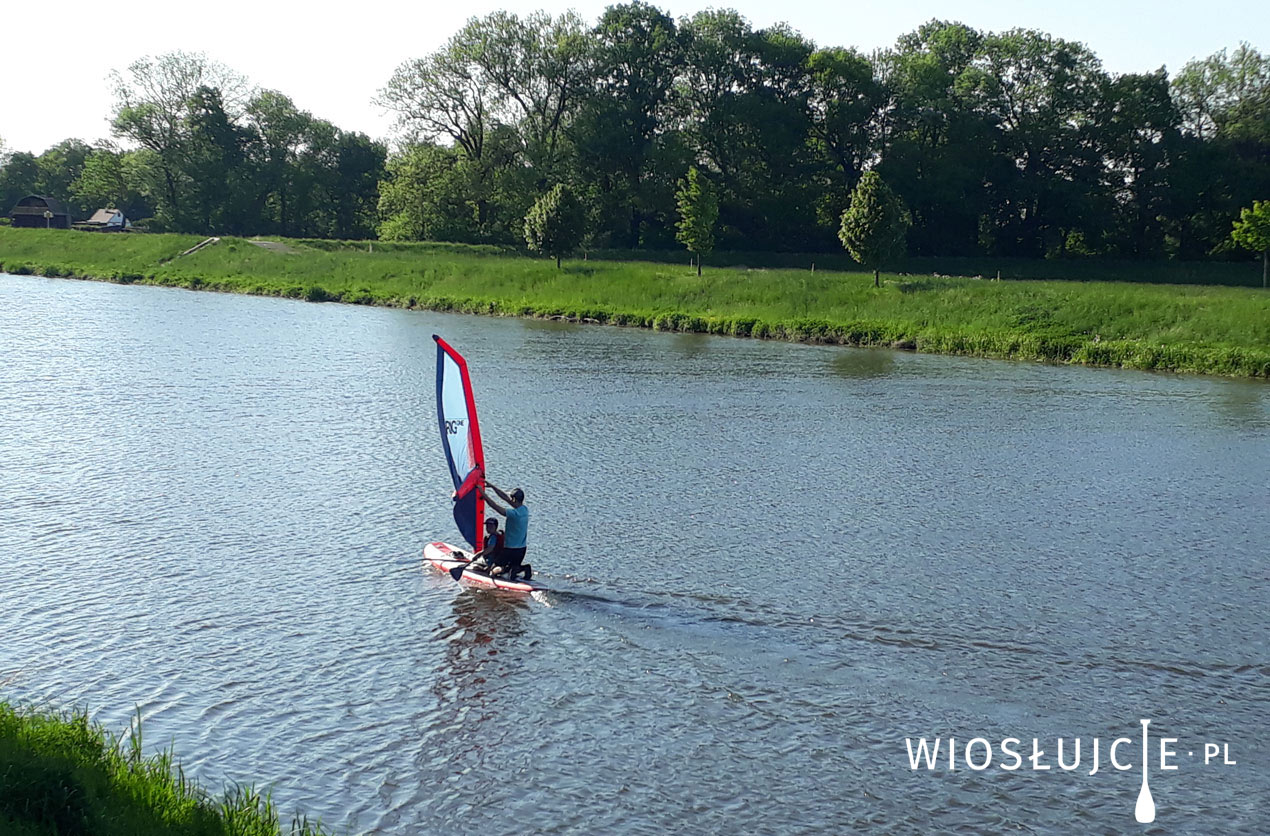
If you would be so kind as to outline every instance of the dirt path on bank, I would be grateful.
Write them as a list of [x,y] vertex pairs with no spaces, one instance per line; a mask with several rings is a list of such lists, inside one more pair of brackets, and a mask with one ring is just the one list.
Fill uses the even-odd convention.
[[284,243],[272,241],[254,240],[248,240],[249,243],[267,250],[274,252],[289,254],[298,254],[300,251]]

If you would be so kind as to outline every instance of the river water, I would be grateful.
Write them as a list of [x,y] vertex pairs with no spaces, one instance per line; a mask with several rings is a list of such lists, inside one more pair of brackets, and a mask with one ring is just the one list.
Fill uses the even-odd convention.
[[[269,786],[283,811],[301,810],[346,833],[912,833],[1185,832],[1264,833],[1270,820],[1270,628],[1270,386],[1250,382],[1036,365],[380,309],[0,275],[0,699],[87,708],[116,731],[139,709],[150,748],[172,745],[189,772],[214,790],[234,781]],[[525,489],[532,516],[529,558],[552,591],[530,600],[463,588],[421,564],[424,543],[455,539],[434,413],[435,332],[469,358],[492,481]],[[1142,778],[1141,719],[1150,719],[1149,778],[1159,817],[1150,829],[1132,818]],[[911,768],[908,745],[957,737],[955,767]],[[1055,759],[1058,738],[1084,745],[1080,768],[1064,771]],[[1017,737],[1022,769],[1000,747]],[[1091,775],[1093,738],[1101,740],[1101,767]],[[1107,764],[1109,744],[1120,736],[1119,765]],[[1206,765],[1204,744],[1226,747]]]

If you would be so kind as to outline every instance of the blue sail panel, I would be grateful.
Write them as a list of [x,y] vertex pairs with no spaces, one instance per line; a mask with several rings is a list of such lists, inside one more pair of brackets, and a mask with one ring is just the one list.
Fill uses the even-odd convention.
[[483,533],[477,522],[478,513],[477,506],[480,498],[478,493],[473,489],[463,496],[455,496],[453,502],[453,516],[457,527],[464,540],[475,549],[479,549],[478,540],[478,533]]

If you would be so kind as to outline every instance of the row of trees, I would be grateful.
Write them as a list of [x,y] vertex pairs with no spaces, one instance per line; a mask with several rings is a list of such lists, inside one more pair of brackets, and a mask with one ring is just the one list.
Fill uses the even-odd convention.
[[174,52],[155,59],[145,58],[112,75],[116,103],[111,118],[112,132],[127,148],[108,142],[93,146],[71,138],[39,155],[16,152],[0,158],[0,205],[7,207],[28,193],[50,195],[65,202],[77,218],[105,206],[122,209],[131,219],[147,219],[151,229],[206,233],[253,234],[346,238],[373,237],[376,231],[379,180],[384,176],[387,148],[362,134],[347,132],[298,108],[282,93],[253,90],[245,78],[204,56]]
[[989,33],[935,20],[870,57],[842,48],[821,48],[784,25],[754,31],[736,12],[711,10],[677,21],[651,5],[637,2],[613,6],[589,29],[578,16],[494,14],[471,21],[436,52],[398,67],[379,99],[397,113],[407,145],[390,160],[382,194],[384,237],[517,241],[522,220],[536,198],[559,182],[569,184],[588,207],[591,238],[598,246],[663,247],[674,245],[677,184],[694,164],[718,187],[720,247],[816,250],[831,247],[849,196],[867,169],[879,172],[911,210],[908,249],[915,254],[1040,256],[1103,254],[1130,257],[1200,257],[1227,247],[1231,221],[1254,199],[1270,194],[1270,60],[1247,45],[1188,65],[1171,80],[1164,71],[1111,75],[1085,46],[1029,30]]
[[398,67],[377,98],[400,117],[397,152],[301,111],[282,93],[253,90],[243,77],[201,56],[177,53],[138,62],[114,77],[113,135],[124,147],[68,140],[41,155],[0,155],[0,205],[33,191],[62,198],[81,214],[106,204],[180,231],[520,243],[546,234],[539,210],[536,231],[525,227],[535,205],[564,185],[579,214],[578,233],[588,246],[666,249],[685,241],[684,190],[706,191],[718,210],[709,242],[728,249],[822,250],[836,248],[849,201],[867,171],[881,175],[908,208],[907,251],[919,255],[1204,257],[1229,251],[1231,226],[1242,208],[1270,195],[1270,59],[1247,45],[1189,64],[1170,79],[1165,71],[1111,75],[1085,46],[1030,30],[987,32],[934,20],[870,56],[838,47],[819,47],[784,24],[756,31],[737,12],[711,9],[677,21],[651,4],[633,2],[609,7],[593,27],[575,15],[496,13],[470,21],[437,51]]

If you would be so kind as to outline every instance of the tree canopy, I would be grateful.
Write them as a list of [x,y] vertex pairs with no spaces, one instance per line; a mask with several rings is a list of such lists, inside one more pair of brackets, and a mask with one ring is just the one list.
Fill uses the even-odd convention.
[[[442,204],[465,203],[481,217],[519,217],[526,189],[562,181],[595,193],[595,238],[600,245],[663,248],[679,234],[677,179],[692,165],[709,172],[718,196],[717,244],[731,249],[818,250],[831,248],[850,194],[867,170],[877,170],[911,210],[910,254],[1152,258],[1221,256],[1228,252],[1226,229],[1240,206],[1270,190],[1270,137],[1265,136],[1264,58],[1248,45],[1187,67],[1171,81],[1163,70],[1112,76],[1088,47],[1031,29],[985,32],[954,22],[932,20],[870,57],[842,48],[819,48],[785,25],[756,30],[735,10],[707,10],[676,20],[648,3],[612,5],[579,45],[576,20],[497,15],[471,21],[444,49],[399,69],[385,92],[401,115],[403,134],[437,142],[450,138],[481,184],[431,197]],[[509,241],[507,225],[482,223],[470,240]],[[468,138],[508,133],[498,155]],[[446,86],[417,68],[441,66],[456,73]],[[513,53],[522,76],[498,70]],[[531,68],[545,63],[558,68],[554,74]],[[556,38],[523,34],[533,28]]]
[[686,179],[682,181],[676,194],[679,214],[676,237],[695,257],[698,276],[702,270],[702,256],[708,254],[713,250],[715,241],[715,227],[719,212],[717,194],[713,183],[694,166],[689,168]]
[[1253,252],[1261,254],[1263,259],[1263,287],[1267,286],[1267,275],[1270,270],[1270,201],[1256,201],[1251,208],[1242,209],[1240,220],[1234,222],[1231,237],[1239,245]]
[[904,253],[906,235],[911,224],[910,217],[902,202],[874,170],[865,173],[852,193],[849,207],[842,215],[839,237],[843,245],[857,262],[873,271],[875,287],[879,285],[879,272],[884,263]]
[[1060,258],[1239,258],[1229,233],[1242,208],[1270,199],[1270,59],[1247,43],[1189,63],[1171,77],[1163,68],[1113,75],[1087,46],[1034,30],[982,31],[954,21],[932,20],[871,55],[816,43],[785,25],[756,29],[734,9],[710,9],[676,19],[654,5],[637,0],[610,6],[593,25],[572,14],[493,12],[470,20],[437,49],[399,65],[376,98],[397,115],[396,148],[339,128],[202,54],[176,52],[142,59],[113,74],[112,142],[65,141],[39,154],[15,152],[0,157],[0,208],[31,192],[58,197],[80,214],[110,203],[157,228],[196,232],[448,240],[512,244],[524,242],[524,218],[540,196],[559,183],[587,199],[588,233],[597,247],[671,249],[683,234],[679,181],[692,166],[714,186],[718,215],[711,228],[718,248],[813,252],[834,250],[851,195],[868,171],[877,172],[907,207],[912,224],[905,244],[910,255]]
[[584,207],[570,189],[562,184],[557,184],[533,204],[524,220],[524,236],[529,249],[554,257],[559,269],[562,257],[569,254],[579,246],[583,239],[586,216]]

